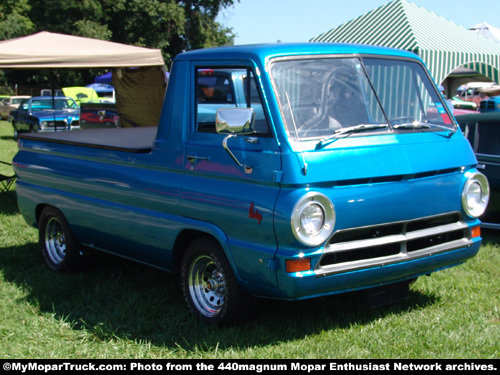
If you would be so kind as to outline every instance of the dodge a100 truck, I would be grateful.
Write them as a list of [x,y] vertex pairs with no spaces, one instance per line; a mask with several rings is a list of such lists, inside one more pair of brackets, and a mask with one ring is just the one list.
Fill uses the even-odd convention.
[[489,197],[488,181],[476,168],[476,157],[423,63],[416,55],[403,51],[369,46],[308,43],[225,47],[185,52],[174,59],[158,127],[105,129],[47,134],[21,134],[18,152],[13,161],[17,177],[18,204],[25,221],[39,228],[40,249],[49,268],[63,273],[78,268],[85,250],[96,249],[177,273],[188,308],[196,316],[210,324],[234,324],[247,316],[257,297],[296,300],[360,290],[377,290],[377,294],[399,293],[420,276],[463,263],[478,252],[481,242],[479,217],[486,208]]

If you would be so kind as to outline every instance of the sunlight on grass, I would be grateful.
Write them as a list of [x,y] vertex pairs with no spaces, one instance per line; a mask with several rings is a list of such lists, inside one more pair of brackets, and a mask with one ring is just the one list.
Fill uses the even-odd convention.
[[[98,255],[92,258],[86,271],[78,274],[62,275],[53,273],[44,266],[37,244],[37,230],[28,226],[17,211],[14,191],[0,198],[0,334],[0,352],[3,358],[208,358],[228,359],[247,358],[500,358],[500,232],[484,232],[485,242],[478,255],[463,265],[420,278],[413,284],[409,298],[393,305],[375,309],[368,308],[348,294],[297,302],[262,300],[254,320],[237,327],[221,329],[206,326],[192,319],[185,307],[174,275],[105,255]],[[0,160],[11,161],[16,151],[16,143],[9,123],[0,120]]]

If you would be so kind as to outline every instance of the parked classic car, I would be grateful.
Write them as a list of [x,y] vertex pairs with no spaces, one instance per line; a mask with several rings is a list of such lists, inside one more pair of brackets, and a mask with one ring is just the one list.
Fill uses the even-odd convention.
[[480,103],[480,112],[500,112],[500,96],[497,96],[482,100]]
[[32,97],[21,102],[18,109],[10,112],[15,137],[21,132],[49,132],[79,129],[79,107],[73,99],[68,97],[54,97],[46,96],[44,97]]
[[458,109],[473,110],[477,110],[477,104],[471,101],[466,101],[459,98],[457,97],[459,96],[455,96],[450,100],[452,100],[452,104],[454,108]]
[[0,119],[8,119],[10,111],[17,109],[21,101],[30,98],[30,96],[12,96],[2,99],[0,102]]
[[120,116],[115,103],[97,103],[89,102],[80,104],[80,129],[107,128],[116,128],[120,127]]
[[469,140],[477,157],[478,163],[478,169],[482,169],[482,173],[486,175],[489,182],[491,195],[490,199],[486,212],[481,218],[483,227],[488,228],[500,229],[500,112],[491,112],[487,113],[483,113],[455,116],[464,133]]
[[487,99],[496,95],[500,95],[500,86],[492,82],[470,82],[465,85],[461,86],[457,89],[457,97],[462,100],[467,101],[473,102],[479,107],[481,100]]

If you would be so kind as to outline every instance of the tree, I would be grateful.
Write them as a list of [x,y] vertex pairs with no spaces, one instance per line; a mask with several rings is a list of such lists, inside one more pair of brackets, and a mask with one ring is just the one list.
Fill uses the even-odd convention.
[[161,49],[166,63],[169,64],[172,58],[180,52],[191,49],[232,44],[234,43],[234,35],[231,28],[226,28],[219,24],[215,20],[221,9],[232,6],[235,0],[45,0],[45,2],[25,0],[32,6],[28,16],[33,22],[37,31],[42,30],[94,38],[132,45]]
[[[231,28],[224,27],[215,20],[222,9],[233,5],[234,0],[47,0],[43,1],[33,0],[0,0],[0,41],[43,31],[47,31],[93,38],[144,47],[161,49],[166,65],[169,66],[173,57],[179,53],[191,49],[233,44],[235,36]],[[48,73],[37,74],[18,70],[9,73],[10,80],[20,83],[46,82],[51,81],[56,77],[67,84],[75,85],[86,84],[92,75],[99,74],[99,71],[85,72],[77,72],[64,70],[53,73],[49,80]],[[3,77],[0,70],[0,84]]]
[[184,8],[186,20],[186,36],[184,39],[184,50],[210,47],[220,45],[228,45],[234,43],[234,35],[231,28],[224,28],[219,24],[215,20],[221,9],[233,5],[233,0],[187,0],[179,2],[184,4]]
[[35,30],[33,22],[30,19],[27,14],[30,10],[29,0],[0,0],[0,40],[4,40],[18,37],[30,34]]
[[[29,34],[35,30],[33,24],[27,15],[27,11],[31,10],[27,0],[0,0],[0,40],[10,39]],[[0,86],[5,85],[8,81],[4,71],[0,70]],[[7,87],[5,88],[0,88],[0,94],[13,94],[13,90]]]

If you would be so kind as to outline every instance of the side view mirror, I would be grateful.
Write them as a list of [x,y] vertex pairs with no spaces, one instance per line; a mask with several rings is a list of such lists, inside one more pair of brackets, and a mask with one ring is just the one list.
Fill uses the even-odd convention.
[[243,167],[246,174],[251,174],[253,170],[253,167],[241,164],[228,147],[228,140],[239,135],[248,135],[254,133],[255,116],[253,108],[219,108],[216,113],[216,130],[218,134],[227,134],[223,141],[223,147],[229,154],[238,166]]
[[216,131],[220,134],[232,134],[236,135],[241,134],[245,135],[254,133],[254,128],[255,116],[253,108],[219,108],[216,113]]

